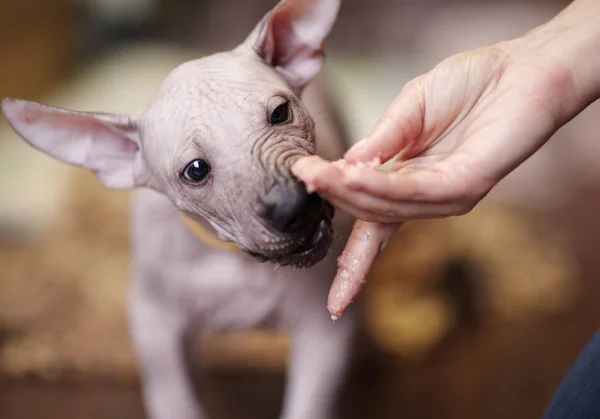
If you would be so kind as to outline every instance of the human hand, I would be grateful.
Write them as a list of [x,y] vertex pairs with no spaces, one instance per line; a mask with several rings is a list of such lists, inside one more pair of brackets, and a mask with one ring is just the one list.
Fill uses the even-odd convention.
[[[341,162],[330,163],[316,156],[301,159],[292,169],[311,191],[315,191],[337,206],[348,211],[364,221],[389,223],[421,218],[430,218],[464,214],[473,208],[495,184],[543,145],[560,126],[566,112],[563,108],[575,100],[569,89],[571,81],[568,69],[525,48],[522,41],[483,48],[456,55],[444,61],[430,72],[409,82],[376,124],[367,138],[349,150]],[[376,161],[384,163],[396,157],[388,172],[380,171],[376,164],[360,164]]]
[[[589,61],[600,40],[600,8],[595,1],[579,0],[551,22],[518,39],[455,55],[444,61],[431,71],[409,82],[376,124],[367,138],[349,150],[342,161],[328,162],[316,156],[301,159],[291,168],[295,175],[305,182],[309,191],[318,193],[359,218],[339,262],[339,269],[330,291],[328,306],[333,318],[340,317],[358,294],[377,255],[402,222],[411,219],[441,217],[464,214],[475,206],[493,186],[536,151],[563,125],[600,96],[600,81],[595,70],[599,63]],[[379,165],[386,162],[392,163],[388,171],[381,171]]]
[[[530,58],[516,64],[508,46],[495,46],[457,55],[445,61],[428,73],[408,83],[365,139],[348,151],[343,160],[331,163],[316,156],[301,159],[292,169],[295,175],[306,183],[309,192],[316,191],[335,205],[359,217],[338,265],[338,270],[329,294],[328,308],[334,319],[340,317],[360,292],[370,270],[381,250],[403,221],[411,219],[441,217],[466,213],[482,199],[495,184],[542,145],[558,127],[562,92],[569,76],[564,69],[541,64]],[[395,158],[388,171],[380,171],[379,164]]]

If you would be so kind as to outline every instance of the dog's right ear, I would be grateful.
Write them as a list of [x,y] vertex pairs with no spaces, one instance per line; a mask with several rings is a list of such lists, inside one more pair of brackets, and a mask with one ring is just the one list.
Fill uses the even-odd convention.
[[140,139],[136,123],[129,116],[83,112],[76,112],[43,105],[38,103],[5,98],[2,102],[2,110],[12,128],[30,145],[59,160],[91,170],[106,187],[113,189],[128,189],[135,186],[134,171],[140,152]]

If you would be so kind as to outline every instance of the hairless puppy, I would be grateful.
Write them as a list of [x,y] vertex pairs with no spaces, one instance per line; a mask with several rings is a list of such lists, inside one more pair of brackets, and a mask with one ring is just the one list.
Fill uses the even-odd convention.
[[292,346],[282,419],[327,419],[334,416],[334,401],[348,362],[355,323],[352,314],[332,323],[325,307],[325,296],[336,271],[336,263],[352,227],[352,217],[339,211],[334,215],[333,206],[309,191],[292,174],[290,168],[298,158],[316,153],[332,161],[341,158],[347,146],[329,117],[314,123],[313,116],[322,116],[325,97],[315,79],[324,62],[323,42],[335,22],[341,0],[283,0],[265,16],[243,43],[231,50],[181,64],[168,75],[150,102],[132,116],[66,110],[30,102],[5,98],[2,109],[13,129],[28,143],[52,157],[91,170],[106,187],[113,189],[135,189],[132,203],[133,283],[130,299],[130,326],[140,365],[145,406],[151,419],[199,419],[207,417],[200,403],[195,397],[183,357],[185,337],[198,331],[278,328],[290,332]]

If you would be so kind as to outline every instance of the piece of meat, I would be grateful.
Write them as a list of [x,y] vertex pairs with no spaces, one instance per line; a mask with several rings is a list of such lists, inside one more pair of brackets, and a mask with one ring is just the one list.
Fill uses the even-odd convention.
[[338,260],[338,270],[330,289],[327,306],[333,320],[340,318],[346,310],[354,301],[360,292],[368,274],[378,255],[385,247],[388,241],[401,224],[387,224],[371,223],[359,220],[355,224],[344,251]]
[[[344,250],[338,261],[338,269],[329,293],[327,306],[333,320],[337,320],[353,302],[360,292],[368,274],[376,259],[396,230],[400,227],[402,223],[384,224],[374,223],[358,220],[355,224]],[[302,179],[309,193],[319,192],[328,179],[340,178],[341,174],[336,172],[342,171],[346,166],[353,165],[359,167],[383,169],[379,157],[367,162],[349,163],[343,159],[331,162],[325,160],[318,156],[312,156],[305,159],[306,164],[293,170],[295,175]]]

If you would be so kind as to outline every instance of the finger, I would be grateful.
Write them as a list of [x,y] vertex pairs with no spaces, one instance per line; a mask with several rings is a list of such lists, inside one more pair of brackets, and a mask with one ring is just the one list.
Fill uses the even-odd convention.
[[[345,182],[346,177],[344,172],[348,171],[349,166],[345,161],[341,160],[334,162],[327,161],[319,156],[308,156],[300,159],[292,166],[291,170],[294,175],[305,184],[307,191],[310,193],[316,192],[323,193],[327,192],[330,196],[333,195],[343,199],[347,194],[353,194]],[[380,165],[367,165],[358,162],[355,166],[357,170],[373,169],[365,172],[368,175],[376,172],[374,168]]]
[[[384,188],[388,178],[401,173],[405,174],[431,171],[434,175],[440,172],[427,167],[416,169],[407,167],[398,172],[381,172],[364,166],[360,167],[345,165],[339,165],[324,160],[318,157],[311,157],[308,164],[310,173],[306,176],[301,165],[299,170],[292,168],[307,184],[307,189],[320,195],[333,205],[351,214],[359,219],[370,222],[389,223],[417,219],[438,218],[462,214],[472,208],[470,198],[459,193],[464,189],[456,188],[455,195],[451,186],[442,187],[442,192],[437,195],[419,192],[419,187],[411,189],[400,182],[396,182],[391,186],[392,192]],[[400,191],[394,189],[396,184],[400,185]],[[354,182],[354,176],[358,178],[358,184]],[[374,179],[371,185],[368,179]]]
[[365,165],[359,166],[355,165],[331,163],[317,156],[311,156],[299,160],[292,168],[292,172],[305,183],[309,192],[327,193],[336,196],[340,199],[354,195],[358,191],[371,196],[382,198],[387,201],[422,202],[446,202],[459,198],[464,191],[463,178],[449,173],[445,168],[444,162],[415,166],[408,165],[396,171],[381,171]]
[[319,194],[324,198],[328,200],[331,204],[351,214],[361,220],[370,222],[387,223],[402,222],[412,220],[438,218],[444,218],[449,216],[460,215],[465,213],[472,208],[469,202],[464,201],[452,202],[441,204],[406,202],[392,202],[358,192],[350,191],[348,199],[341,198],[331,195],[326,192]]
[[388,211],[392,203],[380,198],[373,198],[364,193],[349,189],[342,181],[342,167],[333,163],[324,160],[316,155],[305,159],[292,167],[292,172],[305,183],[307,190],[311,193],[316,192],[332,204],[350,213],[360,219],[376,222],[395,222],[397,217],[395,213]]
[[330,162],[325,160],[318,156],[311,156],[300,159],[291,169],[293,174],[305,184],[306,188],[309,193],[317,193],[331,197],[335,197],[339,200],[347,201],[346,197],[355,193],[346,187],[342,181],[343,177],[343,167],[338,164],[340,162]]
[[440,163],[428,167],[414,168],[408,166],[397,171],[389,172],[383,172],[367,168],[359,168],[351,166],[346,167],[342,170],[343,176],[342,182],[351,190],[359,191],[391,201],[445,203],[464,200],[469,194],[466,177],[454,173],[446,169],[446,164]]
[[318,189],[324,189],[329,184],[329,180],[341,178],[342,173],[340,167],[330,162],[325,160],[319,156],[315,155],[301,158],[291,167],[292,174],[304,183],[309,193],[315,192]]
[[325,199],[331,203],[335,207],[347,212],[357,218],[357,219],[369,222],[386,223],[391,223],[400,221],[398,216],[383,214],[376,211],[368,210],[356,205],[354,202],[339,198],[335,196],[330,196],[326,192],[319,194]]
[[403,200],[400,200],[401,194],[395,192],[395,196],[390,196],[387,190],[380,196],[374,193],[362,184],[355,185],[351,182],[354,175],[359,176],[360,180],[366,182],[364,178],[369,177],[376,177],[375,192],[381,192],[378,184],[383,182],[380,178],[384,179],[393,173],[346,166],[338,166],[319,158],[312,158],[309,164],[311,173],[305,176],[302,166],[299,170],[292,169],[307,183],[310,192],[316,192],[335,206],[348,212],[359,219],[371,222],[389,223],[415,219],[442,217],[464,213],[468,203],[463,197],[437,201],[429,197],[422,198],[415,192],[405,191]]
[[327,307],[333,319],[338,319],[354,301],[360,292],[368,274],[378,255],[383,249],[389,239],[402,224],[388,224],[368,223],[361,221],[357,221],[351,234],[343,253],[338,262],[338,270],[329,292]]
[[379,157],[384,163],[402,151],[418,137],[422,131],[424,122],[424,101],[420,83],[420,79],[415,79],[404,86],[400,93],[388,107],[381,118],[376,122],[368,136],[349,149],[343,158],[350,163],[360,161],[367,162]]
[[341,181],[341,170],[330,162],[326,161],[318,156],[311,156],[299,160],[291,169],[293,174],[299,179],[304,182],[309,193],[317,193],[336,207],[340,208],[358,218],[372,221],[385,222],[394,221],[386,217],[379,217],[376,215],[362,210],[355,205],[352,205],[350,201],[357,192],[349,190]]

